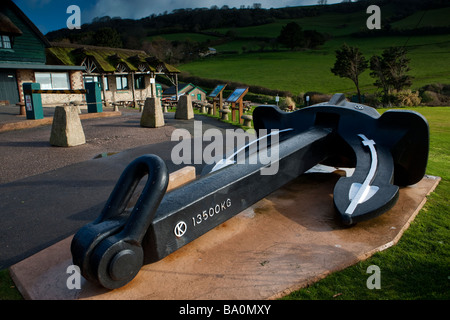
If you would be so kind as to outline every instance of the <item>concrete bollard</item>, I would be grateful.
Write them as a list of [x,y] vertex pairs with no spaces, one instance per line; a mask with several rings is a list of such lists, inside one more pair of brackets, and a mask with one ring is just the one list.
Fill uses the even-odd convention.
[[142,127],[146,127],[155,128],[164,126],[165,124],[164,118],[162,110],[161,103],[159,98],[147,98],[145,102],[141,117],[140,124]]
[[70,106],[59,106],[55,108],[55,113],[53,119],[50,140],[50,144],[54,146],[69,147],[85,144],[86,142],[84,133],[78,113],[76,109]]
[[189,120],[190,119],[194,118],[194,114],[193,109],[191,96],[189,95],[182,95],[184,96],[180,96],[177,106],[175,115],[175,119]]

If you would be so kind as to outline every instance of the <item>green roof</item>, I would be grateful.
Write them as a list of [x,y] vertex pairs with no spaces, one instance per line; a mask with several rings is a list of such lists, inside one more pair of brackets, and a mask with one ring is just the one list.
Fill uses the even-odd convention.
[[158,66],[162,66],[163,72],[170,73],[179,73],[180,71],[174,67],[146,54],[144,51],[115,48],[82,45],[78,45],[62,43],[52,43],[52,47],[47,48],[47,58],[55,64],[78,66],[87,58],[90,58],[96,65],[100,72],[115,72],[118,64],[121,63],[130,71],[139,71],[138,65],[144,64],[149,71],[156,71]]
[[208,93],[203,89],[199,87],[194,85],[194,88],[193,88],[187,92],[189,93],[196,89],[198,89],[206,94]]

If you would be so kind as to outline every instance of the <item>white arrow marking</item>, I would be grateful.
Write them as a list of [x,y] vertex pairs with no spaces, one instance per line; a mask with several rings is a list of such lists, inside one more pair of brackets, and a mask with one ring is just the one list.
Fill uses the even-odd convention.
[[370,185],[375,175],[378,163],[378,158],[377,153],[375,147],[375,143],[373,140],[369,140],[364,134],[357,135],[362,139],[362,144],[369,147],[371,154],[371,164],[369,172],[366,178],[362,184],[357,183],[353,183],[350,189],[349,194],[349,198],[351,202],[345,212],[347,214],[353,214],[358,204],[362,203],[366,201],[372,197],[379,189],[379,187]]
[[222,160],[218,161],[211,171],[212,172],[216,171],[223,168],[235,163],[234,158],[237,155],[242,151],[244,150],[255,143],[263,139],[273,135],[277,135],[280,133],[293,130],[292,128],[288,128],[290,129],[279,130],[275,129],[270,133],[253,141],[242,147],[237,151],[227,158]]

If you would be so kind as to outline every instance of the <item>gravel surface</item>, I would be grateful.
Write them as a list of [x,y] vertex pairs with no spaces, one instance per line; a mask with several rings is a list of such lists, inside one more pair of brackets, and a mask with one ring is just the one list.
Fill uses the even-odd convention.
[[[171,140],[171,133],[177,128],[185,128],[193,134],[193,128],[194,122],[190,120],[174,120],[174,113],[165,113],[166,126],[159,128],[146,128],[140,127],[140,120],[141,114],[136,111],[122,111],[122,116],[116,117],[81,120],[86,139],[86,144],[74,147],[67,148],[51,146],[49,142],[51,130],[51,125],[21,130],[0,133],[0,162],[2,166],[0,174],[0,184],[6,183],[60,168],[72,164],[92,159],[103,154],[112,154],[140,146],[160,143]],[[235,129],[235,127],[205,116],[196,115],[195,120],[202,120],[203,126],[203,131],[209,128],[230,129]]]

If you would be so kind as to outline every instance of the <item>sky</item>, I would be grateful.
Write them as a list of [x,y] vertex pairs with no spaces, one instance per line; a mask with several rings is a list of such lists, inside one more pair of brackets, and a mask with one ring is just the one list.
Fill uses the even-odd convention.
[[[209,8],[214,5],[220,8],[225,5],[238,8],[242,5],[251,6],[255,3],[260,3],[263,8],[277,8],[289,6],[293,6],[312,5],[317,4],[317,0],[279,0],[275,1],[271,0],[206,0],[12,0],[44,34],[57,29],[66,28],[66,22],[73,12],[67,13],[67,8],[71,5],[76,5],[80,8],[81,14],[81,24],[90,23],[93,18],[105,16],[138,19],[154,14],[164,13],[166,11],[169,13],[176,9],[187,8]],[[341,2],[343,0],[327,0],[328,4]]]

